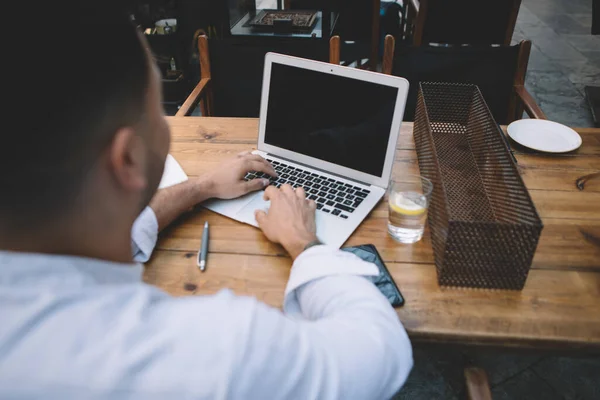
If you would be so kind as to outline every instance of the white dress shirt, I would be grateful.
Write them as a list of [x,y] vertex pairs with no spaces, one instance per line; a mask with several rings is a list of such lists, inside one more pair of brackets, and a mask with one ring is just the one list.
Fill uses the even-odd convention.
[[[0,399],[320,399],[384,399],[392,397],[406,379],[412,366],[412,352],[410,342],[394,310],[373,284],[361,276],[377,274],[377,268],[353,255],[325,246],[316,246],[301,254],[293,264],[286,289],[283,311],[268,306],[253,298],[236,296],[227,289],[210,296],[173,297],[141,281],[143,267],[139,264],[124,264],[70,256],[0,252]],[[156,216],[147,208],[133,226],[132,237],[137,260],[147,260],[156,241],[157,230]]]

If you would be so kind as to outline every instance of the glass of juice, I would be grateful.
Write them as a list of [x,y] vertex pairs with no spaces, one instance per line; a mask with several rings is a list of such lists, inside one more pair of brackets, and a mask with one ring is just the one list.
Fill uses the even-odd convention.
[[422,238],[425,224],[427,217],[427,211],[430,201],[433,188],[432,182],[426,178],[416,175],[403,175],[395,179],[391,180],[388,190],[389,197],[388,202],[389,215],[388,224],[388,232],[393,239],[399,242],[408,244],[417,242]]

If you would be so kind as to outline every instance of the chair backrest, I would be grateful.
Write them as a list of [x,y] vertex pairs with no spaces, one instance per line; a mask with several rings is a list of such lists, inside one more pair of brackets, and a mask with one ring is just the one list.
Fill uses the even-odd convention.
[[210,69],[211,88],[213,96],[212,105],[212,115],[216,116],[239,117],[259,117],[265,53],[273,52],[326,62],[329,60],[329,44],[326,40],[318,39],[283,39],[266,37],[258,39],[254,38],[248,39],[229,38],[225,39],[209,39]]
[[486,44],[499,44],[510,45],[521,1],[520,0],[421,0],[413,38],[413,44],[418,45],[432,43],[481,45]]
[[[384,73],[389,73],[406,78],[410,82],[410,87],[405,111],[404,120],[413,122],[416,105],[419,82],[446,82],[475,84],[479,87],[497,123],[505,124],[514,120],[516,99],[514,92],[514,85],[523,85],[529,52],[530,42],[524,42],[514,46],[456,47],[413,46],[386,47],[384,57]],[[394,53],[392,62],[390,58],[390,52]],[[390,44],[386,37],[386,44]]]

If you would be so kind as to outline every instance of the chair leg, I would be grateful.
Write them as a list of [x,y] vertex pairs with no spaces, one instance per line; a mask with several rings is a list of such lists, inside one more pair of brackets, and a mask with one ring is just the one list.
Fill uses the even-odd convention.
[[[515,120],[519,120],[523,118],[524,108],[523,104],[520,100],[517,100],[515,107],[516,111],[514,115],[515,116],[513,122]],[[508,121],[508,123],[512,122],[512,121]]]
[[464,372],[466,382],[468,399],[471,400],[492,400],[491,392],[487,375],[483,369],[477,368],[466,368]]
[[213,98],[212,87],[207,87],[206,91],[199,101],[199,106],[203,117],[209,117],[214,116],[213,111]]
[[208,111],[206,99],[204,97],[200,100],[199,105],[200,109],[203,117],[209,116]]
[[212,88],[209,88],[209,89],[206,96],[207,104],[206,109],[207,107],[207,116],[213,116],[214,111],[213,108],[214,103],[213,96]]

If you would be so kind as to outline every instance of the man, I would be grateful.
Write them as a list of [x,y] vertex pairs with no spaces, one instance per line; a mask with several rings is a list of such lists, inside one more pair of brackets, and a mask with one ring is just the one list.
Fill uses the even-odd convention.
[[318,244],[315,234],[315,204],[307,201],[302,190],[268,188],[264,195],[272,201],[268,213],[260,212],[255,216],[267,238],[282,245],[293,259],[283,312],[224,290],[212,296],[173,298],[141,281],[142,266],[132,263],[132,238],[137,259],[149,257],[158,232],[182,212],[209,197],[232,198],[264,187],[264,183],[241,180],[248,169],[275,174],[269,164],[255,155],[241,154],[208,174],[155,194],[169,147],[169,129],[162,112],[159,73],[151,60],[145,41],[124,15],[77,1],[64,1],[29,11],[28,22],[40,27],[50,20],[51,26],[38,36],[40,46],[15,48],[11,54],[36,73],[35,78],[3,93],[21,106],[33,94],[44,99],[36,115],[22,106],[11,109],[7,119],[21,123],[16,131],[4,130],[0,164],[0,398],[93,399],[97,398],[316,399],[381,399],[391,397],[405,381],[412,364],[411,346],[395,312],[375,287],[361,275],[377,274],[376,268],[350,254]]

